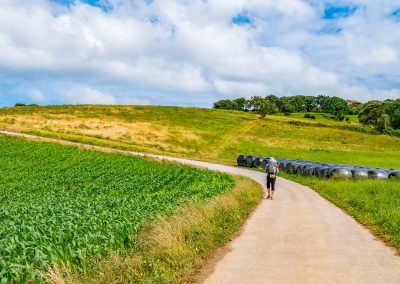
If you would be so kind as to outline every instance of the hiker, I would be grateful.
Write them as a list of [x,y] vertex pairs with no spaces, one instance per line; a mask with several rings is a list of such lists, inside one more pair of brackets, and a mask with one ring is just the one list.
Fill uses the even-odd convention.
[[276,177],[279,171],[278,164],[277,166],[277,161],[272,157],[271,157],[266,165],[265,169],[267,174],[266,181],[267,185],[267,189],[268,193],[267,199],[269,199],[273,200],[274,195],[275,191],[275,187]]

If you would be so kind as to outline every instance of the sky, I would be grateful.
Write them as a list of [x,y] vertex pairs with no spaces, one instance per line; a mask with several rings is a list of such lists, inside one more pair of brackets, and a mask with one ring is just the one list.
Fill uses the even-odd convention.
[[217,100],[274,94],[278,96],[301,95],[326,95],[365,101],[376,99],[400,98],[400,1],[366,0],[362,1],[240,0],[10,0],[0,0],[0,106],[9,106],[19,102],[43,105],[54,104],[132,104],[194,106],[209,107]]

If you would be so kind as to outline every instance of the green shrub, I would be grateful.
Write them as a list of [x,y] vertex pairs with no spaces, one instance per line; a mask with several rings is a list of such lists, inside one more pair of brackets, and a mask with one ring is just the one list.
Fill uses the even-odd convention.
[[304,118],[312,119],[316,119],[316,116],[312,114],[306,113],[305,115],[304,113]]

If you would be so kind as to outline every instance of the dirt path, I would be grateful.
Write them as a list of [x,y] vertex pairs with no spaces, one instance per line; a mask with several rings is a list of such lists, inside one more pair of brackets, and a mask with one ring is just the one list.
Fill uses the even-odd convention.
[[[217,263],[205,278],[204,283],[400,283],[400,257],[395,255],[395,251],[387,247],[367,230],[360,225],[338,208],[321,197],[315,192],[309,188],[287,180],[279,178],[277,182],[277,195],[274,201],[263,200],[246,224],[240,236],[228,245],[228,251]],[[246,176],[251,178],[264,185],[265,174],[245,169],[177,158],[130,152],[129,154],[154,157],[207,168],[213,170]],[[0,133],[36,138],[33,136],[0,131]],[[39,138],[46,141],[60,142],[54,139]]]

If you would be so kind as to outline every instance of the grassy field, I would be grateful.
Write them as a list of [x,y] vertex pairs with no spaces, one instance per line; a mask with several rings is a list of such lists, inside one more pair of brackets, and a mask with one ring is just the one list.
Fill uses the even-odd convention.
[[[210,214],[225,210],[228,219],[210,228],[215,234],[206,228],[200,227],[210,238],[215,238],[214,246],[221,245],[229,239],[229,234],[239,227],[261,196],[260,187],[253,184],[248,184],[224,174],[117,154],[110,154],[47,143],[32,142],[0,135],[0,278],[2,282],[23,283],[30,281],[40,282],[42,278],[38,270],[45,271],[47,265],[62,264],[69,266],[63,273],[78,275],[93,270],[98,272],[99,262],[111,254],[116,255],[135,250],[136,258],[141,255],[142,250],[138,246],[140,232],[160,215],[170,215],[180,208],[201,204],[220,195],[232,198],[238,202],[230,208],[223,208],[216,206]],[[212,246],[205,242],[200,242],[197,248],[206,252],[185,262],[181,269],[177,269],[174,275],[158,275],[158,270],[170,267],[169,263],[160,261],[154,264],[155,269],[147,268],[145,275],[161,280],[166,277],[182,277],[190,271],[202,257],[211,251]],[[182,261],[187,256],[176,254],[170,261]],[[241,184],[241,193],[229,191],[235,185]],[[200,220],[208,223],[211,217]],[[233,223],[229,213],[235,214]],[[154,254],[160,253],[159,249],[152,250]],[[146,238],[155,237],[150,234]]]
[[330,180],[286,174],[282,176],[311,187],[323,196],[344,210],[362,224],[367,226],[376,235],[389,244],[394,247],[400,252],[400,182],[396,180]]
[[272,116],[262,119],[251,113],[193,108],[143,106],[53,106],[51,107],[25,107],[0,109],[0,128],[37,134],[97,145],[184,157],[230,164],[234,164],[234,158],[242,153],[290,158],[296,158],[327,162],[356,164],[383,167],[400,167],[400,138],[384,135],[373,135],[371,130],[356,123],[337,122],[324,118],[319,113],[316,120],[304,119],[300,113],[289,116]]

